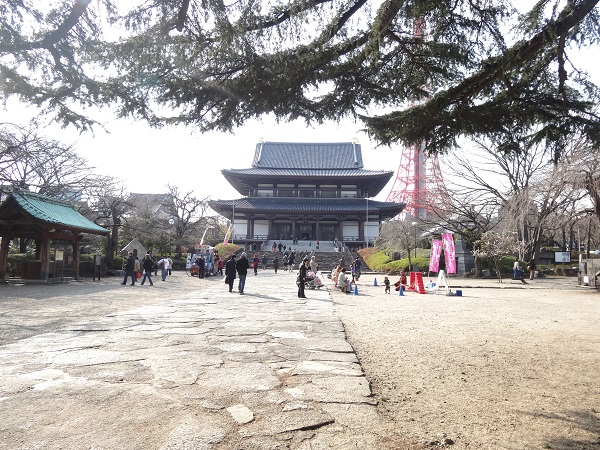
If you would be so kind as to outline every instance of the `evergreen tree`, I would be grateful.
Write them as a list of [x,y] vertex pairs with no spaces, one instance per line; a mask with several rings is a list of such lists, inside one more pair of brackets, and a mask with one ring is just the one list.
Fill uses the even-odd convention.
[[147,0],[120,12],[111,0],[81,0],[43,5],[17,0],[5,0],[0,17],[0,88],[5,96],[14,95],[53,114],[60,122],[86,128],[95,123],[84,112],[89,105],[113,105],[119,116],[134,116],[157,126],[168,123],[192,124],[202,130],[230,130],[252,118],[271,113],[279,120],[305,119],[308,124],[351,117],[360,118],[373,138],[384,144],[426,142],[428,152],[441,152],[453,147],[461,136],[489,136],[516,129],[529,136],[529,141],[553,148],[555,161],[561,157],[560,150],[576,131],[595,144],[600,143],[600,126],[595,106],[598,101],[598,89],[570,56],[580,47],[597,47],[599,39],[598,0],[539,0],[522,15],[515,10],[518,1],[498,0],[291,0],[272,3],[251,1]]

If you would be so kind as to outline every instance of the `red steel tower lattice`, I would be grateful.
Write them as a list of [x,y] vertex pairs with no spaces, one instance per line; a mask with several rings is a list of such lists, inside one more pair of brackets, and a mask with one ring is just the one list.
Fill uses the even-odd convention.
[[[450,199],[445,187],[437,156],[427,156],[424,151],[424,142],[403,148],[399,166],[393,186],[388,196],[387,201],[407,203],[402,216],[424,219],[435,211],[442,211],[448,206]],[[413,34],[416,39],[424,39],[425,21],[421,18],[415,18],[413,25]]]
[[393,186],[386,201],[407,203],[402,216],[423,219],[429,216],[435,211],[444,211],[451,200],[445,187],[438,159],[434,156],[428,157],[424,151],[424,143],[403,148],[399,166]]

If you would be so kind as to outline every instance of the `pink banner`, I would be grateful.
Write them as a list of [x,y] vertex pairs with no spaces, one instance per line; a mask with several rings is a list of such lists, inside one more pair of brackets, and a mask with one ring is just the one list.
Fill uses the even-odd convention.
[[439,266],[442,247],[442,241],[434,239],[432,242],[432,246],[431,253],[429,271],[432,272],[439,272]]
[[456,266],[455,249],[454,245],[453,236],[450,232],[446,234],[442,234],[443,245],[444,249],[446,265],[446,271],[449,275],[450,273],[455,274],[457,269]]
[[234,224],[230,225],[227,231],[223,241],[223,246],[227,246],[228,244],[228,242],[233,230],[233,225]]

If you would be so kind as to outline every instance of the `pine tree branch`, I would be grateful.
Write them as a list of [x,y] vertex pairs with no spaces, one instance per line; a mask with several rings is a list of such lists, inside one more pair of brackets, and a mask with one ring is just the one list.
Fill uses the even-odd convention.
[[[600,0],[583,0],[576,5],[571,2],[561,12],[559,20],[551,22],[529,40],[516,44],[505,52],[498,56],[490,58],[482,63],[483,69],[471,76],[466,78],[456,86],[436,94],[428,102],[405,111],[391,113],[386,115],[373,117],[360,116],[366,122],[371,134],[383,143],[389,143],[401,140],[408,144],[414,143],[431,132],[431,123],[439,124],[444,122],[444,116],[450,113],[453,108],[465,108],[479,94],[503,79],[506,73],[517,69],[533,59],[550,45],[554,44],[557,36],[565,35],[585,18],[598,4]],[[454,114],[461,115],[457,109]],[[427,116],[427,123],[422,119]],[[461,118],[455,117],[456,121]]]
[[76,0],[69,15],[65,19],[57,28],[48,34],[41,40],[32,42],[24,42],[17,45],[0,45],[0,53],[7,53],[25,51],[36,49],[50,49],[68,34],[71,29],[77,24],[79,20],[86,10],[91,0]]

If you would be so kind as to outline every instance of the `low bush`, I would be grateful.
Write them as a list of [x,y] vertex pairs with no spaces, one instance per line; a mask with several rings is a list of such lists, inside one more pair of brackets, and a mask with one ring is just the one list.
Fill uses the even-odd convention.
[[225,247],[222,243],[218,243],[215,247],[223,261],[227,261],[230,257],[231,255],[236,254],[241,250],[241,247],[237,245],[233,244],[229,244]]
[[368,248],[357,251],[365,262],[369,269],[374,270],[382,270],[382,268],[385,264],[390,262],[391,258],[383,251],[380,251],[375,248]]
[[[406,271],[410,271],[410,266],[408,258],[402,258],[402,259],[390,262],[384,265],[380,270],[392,274],[399,274],[402,270]],[[421,257],[411,258],[411,262],[416,271],[427,271],[429,267],[429,258]]]
[[35,261],[35,255],[28,253],[9,253],[7,260],[7,273],[13,276],[21,273],[22,264],[31,261]]

